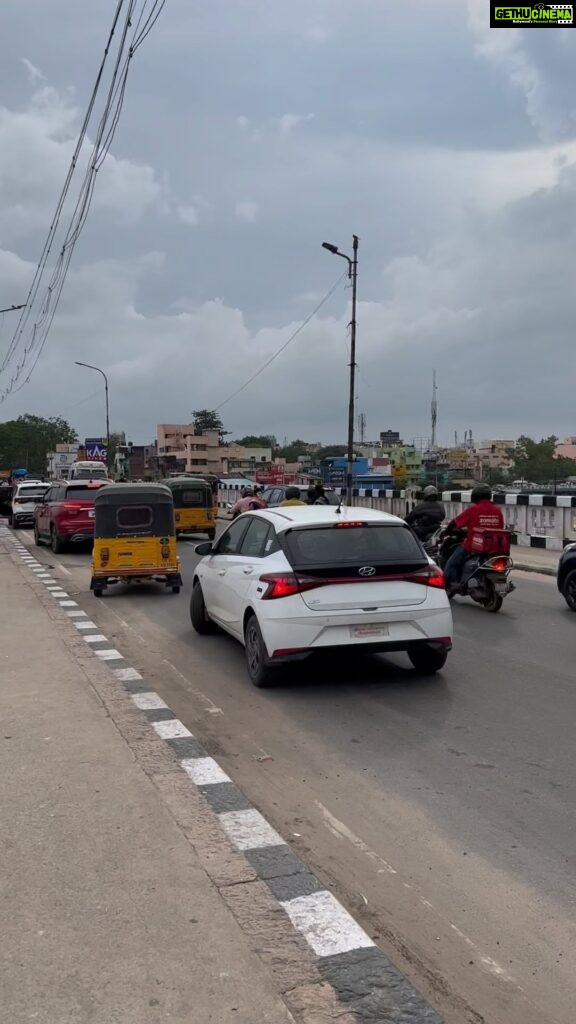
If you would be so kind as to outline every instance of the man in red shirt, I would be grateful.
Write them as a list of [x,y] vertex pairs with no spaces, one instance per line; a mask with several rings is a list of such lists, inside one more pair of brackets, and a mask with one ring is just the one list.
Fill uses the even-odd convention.
[[455,548],[446,565],[444,571],[447,591],[449,596],[456,591],[459,585],[465,561],[473,551],[472,542],[472,533],[474,528],[487,529],[505,529],[504,519],[501,509],[491,501],[492,495],[490,487],[486,484],[479,484],[471,492],[471,504],[453,520],[448,524],[447,533],[459,529],[467,529],[467,533],[461,545]]

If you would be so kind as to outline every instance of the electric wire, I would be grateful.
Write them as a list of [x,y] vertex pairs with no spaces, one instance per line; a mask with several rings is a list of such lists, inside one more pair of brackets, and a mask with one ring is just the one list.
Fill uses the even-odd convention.
[[340,285],[342,281],[347,275],[348,271],[344,271],[339,277],[331,288],[314,308],[306,318],[274,354],[242,385],[217,406],[215,411],[219,411],[225,405],[242,392],[268,368],[287,348],[295,339],[334,293]]

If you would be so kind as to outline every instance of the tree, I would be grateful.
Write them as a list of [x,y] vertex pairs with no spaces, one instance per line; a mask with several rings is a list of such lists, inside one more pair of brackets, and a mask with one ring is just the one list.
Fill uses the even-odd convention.
[[240,446],[251,448],[249,447],[260,448],[270,448],[273,450],[277,448],[277,441],[275,436],[271,435],[248,435],[242,438],[237,439],[234,443]]
[[307,449],[307,443],[301,439],[295,439],[286,446],[280,448],[275,451],[275,457],[282,458],[289,462],[296,462],[300,456],[306,453]]
[[0,424],[0,468],[7,469],[26,468],[31,474],[42,475],[46,474],[47,453],[55,449],[57,443],[75,443],[78,438],[75,430],[61,417],[42,418],[28,413],[13,420]]
[[230,433],[224,430],[224,425],[216,410],[201,409],[203,410],[194,410],[192,414],[194,427],[195,431],[200,434],[209,431],[218,431],[220,442],[223,443],[223,438]]

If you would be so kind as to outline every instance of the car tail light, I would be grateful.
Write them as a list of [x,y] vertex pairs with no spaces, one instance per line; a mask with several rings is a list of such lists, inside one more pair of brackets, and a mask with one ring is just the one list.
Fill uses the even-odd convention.
[[110,552],[108,548],[102,548],[100,554],[100,561],[102,566],[107,565],[110,556]]
[[356,528],[363,527],[367,524],[365,522],[347,521],[339,522],[335,524],[335,528]]
[[207,514],[207,518],[210,522],[213,518],[213,514],[212,511],[208,511]]
[[260,581],[269,585],[262,596],[262,600],[270,600],[294,595],[323,585],[323,581],[313,579],[305,577],[297,577],[296,575],[288,573],[284,574],[267,574],[260,577]]
[[445,589],[445,579],[444,574],[438,566],[431,566],[427,569],[404,577],[408,581],[415,582],[438,589]]
[[62,510],[71,515],[77,515],[80,510],[79,506],[75,503],[65,501],[62,505]]
[[168,559],[170,555],[170,549],[169,545],[164,544],[166,545],[162,545],[161,550],[161,555],[164,560]]

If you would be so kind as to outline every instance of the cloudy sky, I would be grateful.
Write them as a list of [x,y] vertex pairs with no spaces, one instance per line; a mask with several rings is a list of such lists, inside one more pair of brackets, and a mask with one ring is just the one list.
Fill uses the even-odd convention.
[[[109,373],[112,429],[124,429],[135,444],[151,440],[157,421],[186,422],[193,408],[217,406],[234,437],[249,432],[336,442],[346,436],[349,291],[344,280],[305,329],[248,389],[226,401],[284,342],[339,278],[345,264],[320,248],[325,239],[349,250],[353,232],[360,236],[357,399],[372,438],[382,429],[399,429],[407,439],[428,434],[432,368],[439,374],[439,438],[447,442],[470,427],[477,438],[576,433],[576,30],[489,30],[487,0],[289,0],[167,0],[163,14],[133,60],[123,113],[112,151],[98,176],[91,213],[78,243],[51,333],[30,382],[0,403],[1,420],[26,412],[67,417],[83,436],[103,432],[103,399],[98,376],[73,365],[76,359],[99,364]],[[2,0],[0,50],[0,307],[24,301],[47,234],[118,0]],[[0,360],[7,352],[16,320],[14,313],[0,319]],[[0,378],[0,390],[8,387],[22,356],[22,347]]]

